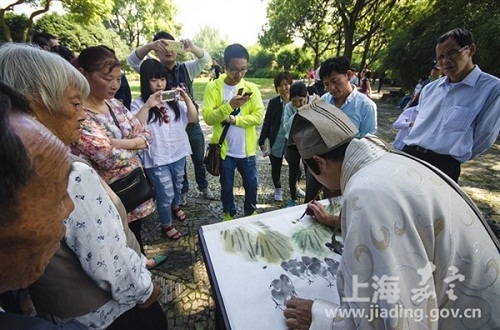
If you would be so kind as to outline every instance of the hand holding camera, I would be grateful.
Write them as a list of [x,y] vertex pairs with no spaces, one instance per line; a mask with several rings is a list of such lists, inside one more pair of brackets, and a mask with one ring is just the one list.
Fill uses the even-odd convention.
[[175,90],[170,90],[162,91],[160,95],[160,98],[162,102],[168,102],[177,101],[179,100],[180,90],[178,89],[173,89]]

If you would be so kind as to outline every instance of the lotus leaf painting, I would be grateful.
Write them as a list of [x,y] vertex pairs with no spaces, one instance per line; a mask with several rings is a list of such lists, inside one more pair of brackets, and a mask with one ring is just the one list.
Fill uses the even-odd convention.
[[[334,234],[332,229],[319,223],[308,215],[300,219],[307,205],[297,206],[231,221],[201,227],[199,231],[202,248],[218,306],[221,310],[226,328],[237,330],[254,329],[286,329],[285,321],[283,316],[284,302],[294,296],[309,299],[318,298],[338,302],[336,283],[336,274],[341,256],[342,246],[339,233]],[[326,199],[323,203],[331,214],[338,214],[340,210],[339,201],[329,204]]]

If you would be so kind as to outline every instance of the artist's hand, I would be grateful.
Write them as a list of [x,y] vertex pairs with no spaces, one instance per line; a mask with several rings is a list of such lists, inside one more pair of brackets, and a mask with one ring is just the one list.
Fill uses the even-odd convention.
[[284,311],[284,315],[286,319],[286,324],[289,329],[308,330],[311,324],[312,320],[312,315],[311,308],[312,310],[313,301],[300,298],[293,297],[285,303],[287,307]]
[[138,308],[144,309],[148,308],[152,304],[158,299],[161,293],[161,290],[159,286],[155,284],[153,284],[153,291],[150,297],[142,304],[138,305],[140,307]]
[[309,202],[307,206],[307,207],[317,220],[319,222],[330,227],[335,228],[338,226],[339,218],[338,216],[335,216],[328,213],[322,203],[318,201],[314,200],[310,202]]

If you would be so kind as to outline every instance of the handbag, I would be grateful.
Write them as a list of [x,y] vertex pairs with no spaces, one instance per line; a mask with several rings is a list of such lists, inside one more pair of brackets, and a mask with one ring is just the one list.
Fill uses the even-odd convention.
[[138,167],[133,170],[125,177],[117,180],[110,184],[109,185],[112,190],[118,195],[126,209],[127,213],[133,210],[142,204],[155,196],[155,191],[149,180],[146,176],[142,168],[143,167]]
[[209,144],[204,157],[204,163],[206,167],[208,173],[214,176],[219,176],[220,174],[221,151],[221,147],[226,135],[229,128],[230,124],[226,123],[218,143],[211,143]]
[[[125,207],[127,213],[133,210],[156,195],[155,191],[153,186],[145,174],[141,165],[130,172],[128,175],[109,184],[110,188],[117,194]],[[115,115],[110,107],[108,106],[111,115],[116,126],[120,129],[120,127]]]

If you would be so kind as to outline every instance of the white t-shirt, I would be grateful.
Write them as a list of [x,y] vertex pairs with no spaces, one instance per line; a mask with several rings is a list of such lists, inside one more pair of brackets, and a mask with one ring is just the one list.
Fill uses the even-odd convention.
[[[246,149],[245,138],[246,132],[245,128],[234,126],[236,125],[230,125],[225,139],[228,145],[227,154],[228,155],[235,158],[246,158]],[[233,98],[236,94],[239,86],[230,86],[224,83],[224,92],[223,101],[227,102]],[[235,116],[239,116],[239,114]]]

